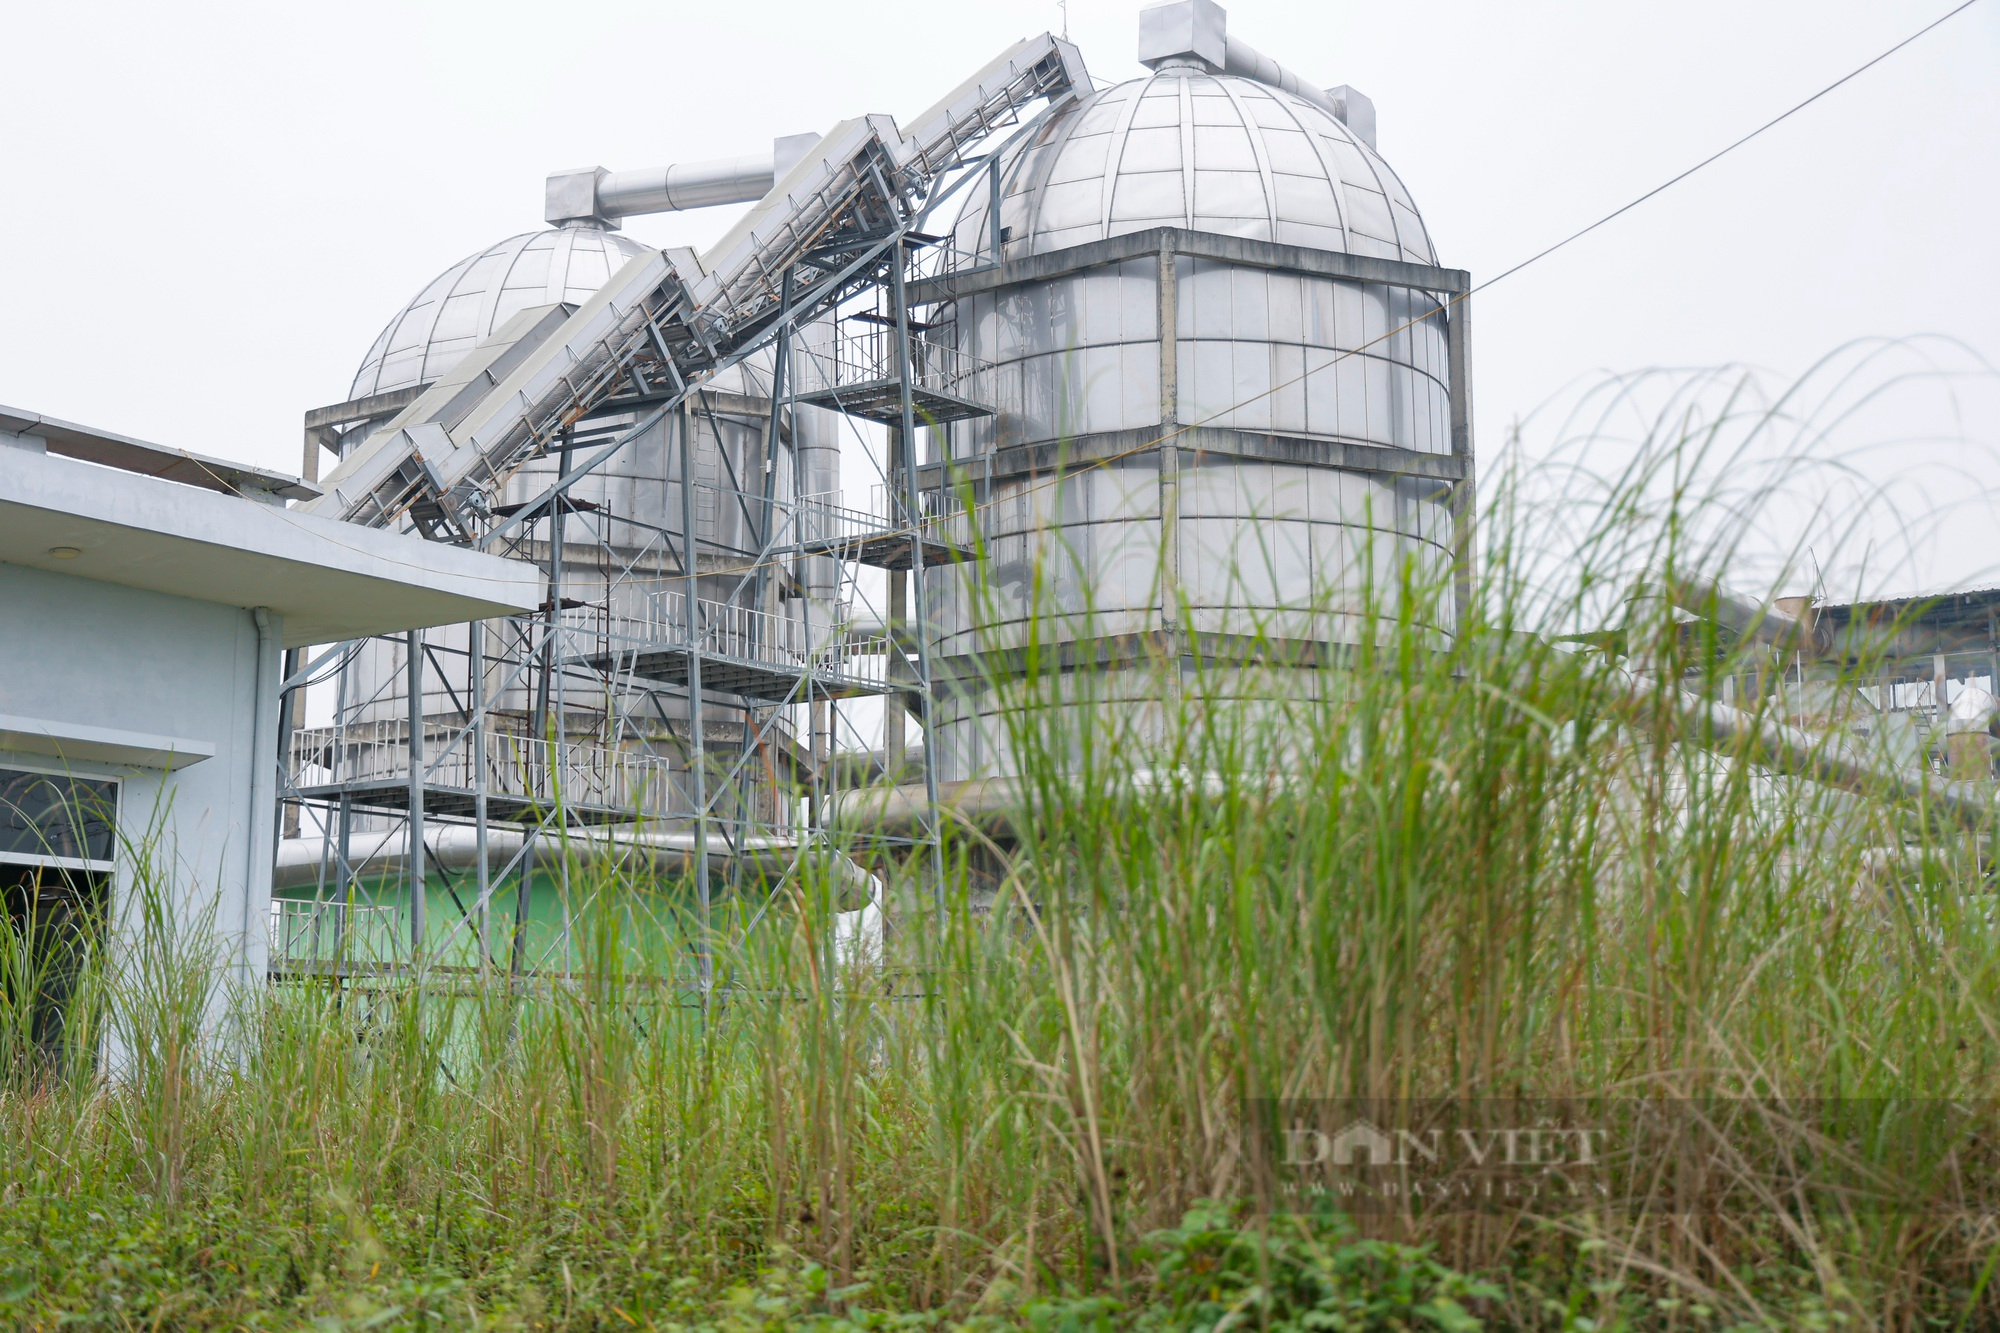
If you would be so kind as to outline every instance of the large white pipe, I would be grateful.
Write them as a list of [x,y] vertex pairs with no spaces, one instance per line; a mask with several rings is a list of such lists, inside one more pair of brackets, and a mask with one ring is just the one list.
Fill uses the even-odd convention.
[[598,181],[596,192],[599,214],[610,217],[683,210],[752,201],[762,198],[776,181],[776,162],[773,153],[764,153],[649,169],[609,172]]
[[1167,0],[1140,10],[1139,60],[1150,68],[1193,67],[1247,78],[1292,93],[1345,122],[1347,111],[1323,90],[1301,79],[1227,29],[1226,11],[1212,0]]
[[[921,833],[928,823],[929,795],[923,783],[874,787],[840,795],[833,804],[832,824],[845,831],[867,831],[906,836]],[[1011,778],[987,778],[939,783],[938,802],[945,817],[1003,836],[1013,836],[1012,815],[1020,809],[1026,794],[1018,781]]]
[[[1923,771],[1903,769],[1852,752],[1836,737],[1765,718],[1683,691],[1676,691],[1675,705],[1684,741],[1727,755],[1738,755],[1766,769],[1909,808],[1933,812],[1975,833],[1989,827],[1999,811],[1991,785],[1942,778]],[[1631,701],[1639,710],[1652,706],[1644,685],[1635,682]]]
[[[567,839],[568,853],[583,861],[600,861],[618,869],[670,874],[691,872],[695,859],[695,836],[691,833],[621,831],[614,833],[572,831]],[[341,878],[328,840],[318,837],[301,837],[280,842],[273,879],[273,890],[337,888]],[[784,876],[799,854],[800,842],[787,837],[740,837],[734,846],[719,835],[709,836],[710,877],[726,876],[730,858],[739,857],[768,882]],[[356,877],[400,875],[409,850],[406,827],[350,835],[348,866]],[[428,831],[424,843],[433,863],[449,870],[465,870],[476,865],[476,829],[464,826],[441,826]],[[842,911],[863,907],[875,897],[876,880],[846,855],[830,853]],[[488,871],[502,873],[520,852],[526,835],[519,828],[491,828],[487,834]],[[548,869],[562,863],[566,841],[560,834],[541,834],[525,860],[531,868]]]
[[1766,605],[1732,595],[1712,581],[1700,577],[1683,575],[1660,581],[1671,603],[1736,635],[1769,645],[1782,654],[1797,652],[1819,657],[1829,645],[1817,623],[1808,624],[1781,607]]
[[545,218],[552,224],[587,222],[612,226],[622,217],[758,201],[770,192],[776,181],[821,141],[816,133],[777,138],[768,152],[653,168],[613,172],[600,166],[553,173],[547,178]]
[[256,952],[261,937],[254,929],[255,913],[262,909],[269,892],[264,872],[271,861],[277,811],[277,795],[279,684],[282,675],[278,620],[267,607],[257,606],[251,612],[255,632],[254,691],[249,832],[243,894],[241,961],[246,982],[257,975],[261,964]]
[[[1853,749],[1840,737],[1764,718],[1672,686],[1669,700],[1682,742],[1746,761],[1767,770],[1936,815],[1973,832],[1986,830],[2000,814],[2000,797],[1990,785],[1942,778],[1927,772],[1901,768]],[[911,834],[924,828],[927,797],[922,784],[864,790],[844,797],[835,808],[834,823],[845,829]],[[939,798],[946,815],[1002,837],[1013,836],[1012,816],[1023,809],[1026,794],[1016,780],[996,778],[941,784]],[[1645,717],[1660,704],[1653,691],[1665,687],[1635,677],[1626,685],[1624,701],[1632,717]],[[1135,788],[1153,784],[1153,774],[1135,774]],[[1284,788],[1290,780],[1275,776],[1273,787]]]
[[1232,33],[1225,33],[1223,72],[1278,88],[1320,107],[1338,120],[1346,121],[1345,108],[1335,103],[1325,91],[1300,78]]

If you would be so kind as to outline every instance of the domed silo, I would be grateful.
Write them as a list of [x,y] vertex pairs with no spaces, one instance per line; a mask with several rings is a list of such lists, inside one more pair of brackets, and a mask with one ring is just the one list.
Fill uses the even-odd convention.
[[1428,580],[1453,580],[1457,501],[1471,496],[1464,309],[1446,304],[1468,289],[1464,273],[1441,269],[1411,195],[1373,146],[1373,107],[1352,89],[1315,90],[1224,32],[1221,10],[1207,0],[1181,0],[1143,14],[1141,58],[1153,71],[1052,111],[965,193],[948,271],[915,289],[960,350],[987,364],[995,416],[954,427],[953,464],[978,484],[985,565],[938,572],[933,667],[950,685],[938,702],[939,777],[952,780],[1014,773],[1004,718],[1031,632],[1070,707],[1146,725],[1168,662],[1238,677],[1245,693],[1317,689],[1319,669],[1357,638],[1364,569],[1386,593],[1407,560]]
[[507,238],[452,265],[430,283],[388,322],[367,354],[353,380],[349,398],[355,400],[437,380],[485,338],[520,311],[533,306],[585,300],[629,259],[645,252],[645,246],[600,227],[573,225],[527,232]]
[[[645,617],[643,603],[661,591],[678,597],[684,586],[678,560],[682,514],[675,433],[685,423],[694,436],[695,518],[705,596],[725,598],[738,580],[724,573],[754,561],[761,544],[761,490],[769,427],[770,353],[717,375],[692,412],[659,422],[572,486],[562,551],[562,599],[586,622],[599,607],[613,616]],[[434,382],[514,316],[533,307],[583,302],[644,246],[590,222],[571,222],[510,238],[459,261],[429,284],[384,327],[354,378],[350,398],[356,402]],[[485,636],[487,714],[496,733],[541,734],[543,710],[560,707],[561,732],[571,740],[649,749],[672,770],[682,767],[681,747],[670,735],[688,729],[685,691],[614,688],[575,671],[553,689],[546,671],[508,655],[509,637],[496,625]],[[379,751],[382,763],[403,762],[393,745],[408,715],[404,651],[398,643],[376,640],[360,647],[339,684],[338,723],[350,741],[351,772]],[[462,728],[468,707],[467,626],[446,626],[426,633],[432,656],[425,673],[427,745],[434,751]],[[798,493],[837,486],[837,443],[821,414],[802,411],[780,431],[774,497],[782,507]],[[643,408],[601,409],[577,424],[570,447],[583,456],[621,434],[645,414]],[[499,506],[524,504],[543,493],[559,472],[560,457],[553,454],[523,465],[492,500]],[[711,687],[705,731],[725,734],[742,725],[743,709]],[[516,554],[550,567],[553,556],[549,521],[532,524]],[[799,483],[800,462],[814,474]]]
[[[649,252],[646,246],[592,224],[570,224],[515,236],[460,261],[431,283],[385,327],[355,376],[351,399],[436,381],[484,339],[525,308],[585,300],[631,257]],[[769,355],[722,374],[712,386],[718,393],[699,423],[696,454],[698,487],[757,489],[746,467],[761,477],[761,456],[766,443]],[[634,442],[571,488],[573,497],[615,517],[609,544],[615,550],[637,550],[649,544],[638,532],[616,532],[615,518],[626,516],[653,525],[678,526],[678,502],[669,503],[665,428]],[[703,536],[733,553],[755,553],[758,541],[744,507],[723,505],[710,493],[698,496],[697,517]],[[539,495],[555,477],[556,458],[531,461],[510,479],[495,503],[516,505]],[[642,414],[601,410],[579,430],[578,441],[614,438]],[[564,570],[587,583],[602,557],[589,554],[594,541],[579,543],[578,563]],[[790,496],[791,450],[780,448],[780,497]]]

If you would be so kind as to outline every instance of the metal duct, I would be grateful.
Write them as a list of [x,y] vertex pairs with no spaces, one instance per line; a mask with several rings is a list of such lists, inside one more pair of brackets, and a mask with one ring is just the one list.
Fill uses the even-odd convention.
[[[837,505],[841,488],[840,461],[844,423],[837,413],[804,404],[794,404],[789,412],[797,462],[795,490],[800,497],[814,496],[827,497]],[[804,579],[809,596],[829,609],[838,594],[840,580],[837,563],[829,556],[813,556],[804,559]],[[819,348],[827,358],[834,354],[832,322],[818,321],[800,328],[795,335],[802,345]]]
[[1212,0],[1170,0],[1141,10],[1139,60],[1152,69],[1182,65],[1246,78],[1281,89],[1313,104],[1345,123],[1344,108],[1323,90],[1303,80],[1226,29],[1226,12]]
[[1347,84],[1325,90],[1335,107],[1337,116],[1346,127],[1371,150],[1379,152],[1376,125],[1376,113],[1373,100]]
[[1254,80],[1290,93],[1321,108],[1345,123],[1344,110],[1325,91],[1304,81],[1233,34],[1225,34],[1223,73]]
[[552,224],[588,222],[610,227],[623,217],[756,201],[764,197],[784,174],[821,140],[818,134],[802,134],[774,139],[771,152],[654,168],[615,172],[596,167],[553,173],[547,179],[545,219]]
[[596,197],[599,215],[609,217],[682,210],[751,201],[762,197],[775,181],[775,163],[771,154],[754,154],[653,169],[608,173],[597,182]]

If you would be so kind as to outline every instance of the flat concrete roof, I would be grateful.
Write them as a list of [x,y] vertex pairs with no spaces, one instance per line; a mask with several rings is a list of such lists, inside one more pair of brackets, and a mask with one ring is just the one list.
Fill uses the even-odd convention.
[[520,613],[539,607],[545,596],[541,572],[532,564],[287,510],[277,505],[0,444],[0,562],[238,607],[266,607],[284,617],[284,644],[289,647]]
[[0,405],[0,430],[41,440],[51,452],[128,471],[230,494],[259,493],[301,501],[318,497],[318,488],[289,475],[151,443],[107,431]]

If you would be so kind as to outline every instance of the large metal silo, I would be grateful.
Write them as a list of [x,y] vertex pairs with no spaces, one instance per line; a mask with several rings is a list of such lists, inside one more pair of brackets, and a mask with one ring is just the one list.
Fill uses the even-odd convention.
[[[1220,9],[1202,0],[1148,10],[1140,53],[1153,72],[1052,110],[966,192],[945,274],[918,285],[936,323],[990,370],[994,416],[958,425],[948,448],[961,473],[977,480],[984,567],[941,572],[933,652],[956,685],[938,707],[939,776],[947,780],[1012,774],[1005,716],[1020,668],[1014,653],[1035,637],[1070,703],[1145,725],[1159,694],[1161,662],[1204,660],[1224,672],[1256,655],[1316,671],[1356,636],[1363,570],[1386,582],[1410,559],[1432,580],[1452,577],[1455,499],[1470,496],[1463,308],[1446,309],[1465,275],[1441,268],[1408,191],[1372,146],[1373,108],[1350,89],[1314,90],[1223,32]],[[1315,676],[1260,668],[1248,690],[1315,689]]]
[[[685,585],[678,561],[683,515],[675,440],[682,429],[693,435],[694,519],[704,596],[725,600],[763,545],[761,495],[770,425],[770,353],[715,376],[692,410],[660,421],[574,485],[562,526],[562,601],[573,624],[644,616],[646,603],[660,594],[677,597]],[[384,329],[354,377],[352,400],[412,389],[446,375],[474,346],[525,310],[584,300],[644,247],[591,223],[571,223],[510,238],[457,263],[424,288]],[[671,738],[689,727],[684,690],[618,691],[584,673],[554,671],[523,656],[503,625],[494,624],[484,639],[484,708],[498,729],[538,737],[552,730],[572,739],[611,738],[620,746],[642,745],[675,773],[684,766],[683,747]],[[395,641],[360,644],[339,683],[335,723],[354,751],[349,765],[363,767],[379,739],[383,761],[402,762],[394,744],[409,717],[405,648]],[[838,487],[838,438],[826,414],[802,407],[785,413],[774,469],[773,498],[782,510],[798,496]],[[428,632],[423,711],[434,748],[464,725],[469,627],[458,624]],[[561,451],[529,461],[493,497],[498,506],[519,505],[545,492],[565,463]],[[621,434],[645,413],[635,410],[596,412],[579,425],[570,447],[578,458]],[[743,708],[711,689],[704,728],[719,738],[742,726]],[[518,555],[552,566],[554,523],[532,524]],[[818,561],[806,561],[808,591],[829,602],[835,594]]]

